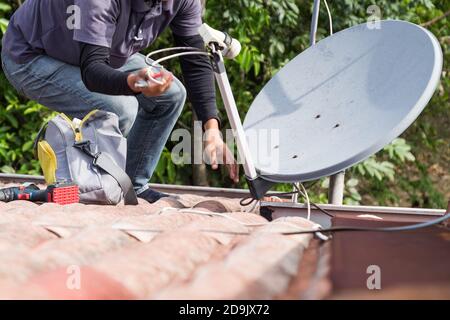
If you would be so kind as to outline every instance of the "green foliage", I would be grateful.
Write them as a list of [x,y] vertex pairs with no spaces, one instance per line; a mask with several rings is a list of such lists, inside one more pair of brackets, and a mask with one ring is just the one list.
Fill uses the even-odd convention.
[[[396,166],[395,163],[403,163],[406,161],[414,161],[415,159],[414,155],[410,152],[411,148],[406,142],[405,139],[397,138],[392,143],[385,147],[381,153],[377,156],[373,156],[352,168],[352,171],[364,177],[374,178],[381,182],[385,177],[392,181],[394,180]],[[390,160],[379,161],[380,155],[386,155]]]
[[[443,179],[429,168],[437,168],[440,175],[449,175],[450,146],[450,99],[449,95],[450,81],[448,64],[450,53],[449,17],[435,21],[427,27],[440,41],[444,54],[444,71],[441,83],[430,103],[418,120],[401,138],[396,139],[379,153],[347,171],[345,202],[349,204],[361,203],[442,207],[450,192]],[[245,115],[256,95],[277,71],[309,45],[309,27],[313,0],[208,0],[205,21],[216,28],[226,30],[242,43],[243,50],[236,60],[226,62],[228,71],[241,116]],[[31,149],[31,142],[41,124],[51,114],[48,110],[17,95],[1,73],[0,83],[0,172],[38,173],[39,169]],[[450,9],[450,2],[446,0],[378,0],[374,2],[370,0],[329,0],[335,32],[366,21],[372,13],[368,8],[374,3],[381,9],[381,19],[401,19],[421,24],[441,16]],[[171,161],[169,151],[175,143],[168,142],[152,181],[165,183],[192,184],[192,170],[190,165],[178,166]],[[326,190],[329,179],[323,179],[310,188],[313,201],[327,202]],[[3,34],[12,10],[10,2],[0,0],[0,30]],[[322,4],[317,37],[318,41],[329,35],[327,12]],[[208,179],[211,186],[232,186],[231,182],[223,178],[223,172],[214,172],[208,169]],[[150,50],[172,46],[173,42],[170,32],[165,32]],[[178,121],[180,127],[191,128],[192,112],[188,106]],[[177,62],[173,61],[167,65],[177,76],[181,75]],[[223,107],[219,101],[223,127],[229,127]],[[278,185],[277,190],[291,191],[292,187],[288,185]],[[246,187],[243,180],[239,187]]]
[[0,30],[2,34],[6,31],[8,24],[9,21],[4,17],[5,13],[7,13],[11,11],[11,6],[5,3],[1,3],[0,1],[0,12],[2,16],[0,18]]
[[[0,74],[0,108],[0,172],[11,173],[41,174],[39,165],[34,155],[33,144],[35,136],[44,121],[47,121],[51,114],[49,110],[40,105],[34,101],[30,101],[18,95],[9,83],[3,73]],[[3,35],[8,25],[8,17],[13,8],[10,4],[0,1],[0,30]]]
[[6,17],[12,9],[12,7],[8,4],[2,1],[1,3],[0,1],[0,30],[2,34],[5,32],[8,25],[9,20]]
[[157,179],[158,182],[163,183],[173,184],[182,183],[182,179],[177,176],[178,169],[184,167],[184,165],[175,166],[172,161],[171,154],[168,148],[165,148],[162,154],[154,173],[154,179]]
[[33,147],[34,138],[43,120],[47,120],[50,112],[37,103],[19,97],[16,93],[7,83],[6,80],[2,74],[0,81],[0,87],[3,93],[2,109],[0,107],[0,171],[10,173],[23,173],[40,174],[40,169],[37,161],[34,156]]
[[[417,163],[417,167],[419,171],[419,178],[412,180],[408,180],[403,177],[400,177],[399,182],[401,188],[406,191],[409,196],[412,206],[421,207],[434,207],[438,204],[445,204],[445,200],[442,194],[436,190],[435,184],[434,184],[427,171],[427,166],[421,163]],[[441,208],[445,206],[442,205]]]

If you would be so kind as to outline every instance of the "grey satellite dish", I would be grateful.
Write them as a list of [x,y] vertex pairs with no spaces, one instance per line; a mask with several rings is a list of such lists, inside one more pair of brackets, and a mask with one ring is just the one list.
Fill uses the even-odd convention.
[[[372,24],[362,24],[339,32],[312,46],[295,58],[276,74],[257,96],[242,124],[223,60],[221,41],[204,37],[228,118],[235,134],[237,145],[251,193],[254,199],[261,199],[275,182],[299,182],[317,179],[337,173],[367,158],[381,149],[409,127],[430,100],[438,83],[442,69],[442,51],[436,38],[427,30],[414,24],[402,21],[387,20]],[[315,0],[311,32],[314,43],[320,1]]]
[[[259,178],[271,182],[295,182],[312,180],[331,175],[347,168],[367,158],[381,149],[408,128],[419,115],[432,96],[438,83],[442,68],[442,51],[436,38],[427,30],[414,24],[402,21],[387,20],[380,22],[380,29],[369,29],[365,23],[336,33],[304,51],[277,73],[256,97],[244,121],[244,129],[249,139],[248,148]],[[271,133],[278,132],[278,142],[273,142],[262,134],[256,143],[251,137],[262,132]],[[267,157],[268,147],[272,150],[272,156]]]

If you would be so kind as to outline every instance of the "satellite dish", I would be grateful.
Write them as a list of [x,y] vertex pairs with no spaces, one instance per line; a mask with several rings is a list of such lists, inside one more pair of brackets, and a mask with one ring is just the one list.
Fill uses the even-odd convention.
[[[367,24],[361,24],[334,34],[302,52],[275,75],[258,95],[250,108],[243,125],[249,140],[249,150],[259,176],[264,180],[274,182],[295,182],[312,180],[331,175],[358,163],[380,150],[407,129],[419,115],[433,95],[441,74],[442,66],[442,51],[436,38],[427,30],[414,24],[402,21],[386,20],[380,22],[378,29],[369,29]],[[277,141],[272,141],[264,134],[278,133]],[[256,135],[260,137],[256,142],[250,138]],[[267,147],[273,154],[267,158]]]

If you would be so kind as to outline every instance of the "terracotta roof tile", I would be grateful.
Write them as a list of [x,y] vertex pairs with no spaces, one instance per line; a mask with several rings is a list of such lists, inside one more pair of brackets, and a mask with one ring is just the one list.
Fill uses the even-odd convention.
[[[100,228],[90,227],[80,230],[75,236],[65,239],[56,239],[48,241],[31,250],[27,249],[20,250],[12,249],[4,253],[0,260],[5,267],[0,267],[0,279],[5,278],[19,282],[27,280],[31,276],[36,274],[53,270],[60,267],[68,267],[72,265],[82,265],[89,264],[103,254],[116,250],[126,245],[136,244],[136,240],[117,230],[110,228]],[[16,268],[10,268],[12,264]]]
[[68,274],[66,269],[62,268],[46,273],[40,274],[29,281],[20,291],[14,285],[4,286],[4,288],[9,288],[10,292],[8,298],[17,299],[37,299],[41,300],[46,299],[74,300],[79,299],[136,299],[130,292],[119,283],[103,274],[96,271],[88,267],[83,267],[79,269],[81,274],[79,286],[73,287],[68,284]]
[[0,225],[0,251],[10,250],[17,246],[23,246],[27,248],[32,248],[46,241],[56,238],[56,236],[48,232],[44,229],[33,225],[29,222],[19,222],[15,223],[4,223]]
[[[154,204],[142,202],[137,206],[99,206],[76,204],[65,206],[53,204],[38,205],[28,202],[0,203],[0,298],[80,299],[163,298],[270,298],[281,294],[288,286],[295,274],[304,248],[308,246],[310,235],[285,236],[282,232],[311,228],[313,223],[300,218],[279,219],[270,223],[258,214],[245,212],[248,208],[242,207],[237,199],[182,194],[175,197],[165,198]],[[70,277],[68,270],[72,267],[79,268],[82,280],[80,289],[74,290],[68,287],[66,283]]]
[[0,215],[0,224],[15,223],[25,222],[29,222],[30,221],[32,217],[28,214],[23,214],[20,209],[16,209],[16,213],[10,211],[6,212],[1,212]]
[[11,202],[5,203],[1,203],[0,209],[2,209],[2,211],[10,209],[27,208],[35,208],[35,209],[39,207],[40,206],[32,202],[24,201],[13,201]]
[[[22,246],[18,246],[18,247],[3,251],[0,252],[0,287],[2,287],[1,283],[5,282],[9,283],[13,283],[17,285],[21,282],[26,281],[31,274],[33,274],[33,266],[26,262],[25,259],[30,251],[26,248]],[[0,289],[5,295],[9,291],[2,290]]]
[[224,261],[211,263],[199,268],[191,280],[185,283],[173,286],[158,294],[155,298],[186,299],[268,299],[272,298],[286,289],[291,279],[295,274],[303,251],[312,236],[285,236],[275,233],[275,230],[284,232],[299,228],[313,227],[312,223],[301,218],[289,218],[291,219],[276,220],[255,232],[230,252]]
[[212,254],[214,250],[219,244],[213,238],[198,232],[169,231],[156,236],[152,242],[138,246],[112,254],[99,261],[93,265],[94,269],[101,271],[122,284],[126,287],[138,297],[145,297],[155,293],[157,290],[161,289],[171,281],[176,278],[185,278],[191,274],[199,264],[206,262]]

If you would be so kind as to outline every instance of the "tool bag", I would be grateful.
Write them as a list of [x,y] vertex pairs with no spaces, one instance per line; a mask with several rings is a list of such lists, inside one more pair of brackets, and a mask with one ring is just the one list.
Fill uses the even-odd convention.
[[47,184],[53,184],[57,182],[72,182],[78,185],[80,202],[91,204],[107,204],[114,205],[119,203],[123,199],[126,205],[134,205],[138,203],[132,183],[125,171],[127,147],[126,138],[120,133],[118,116],[113,113],[99,110],[95,110],[87,114],[82,120],[72,119],[61,113],[51,119],[39,132],[35,141],[35,149]]

